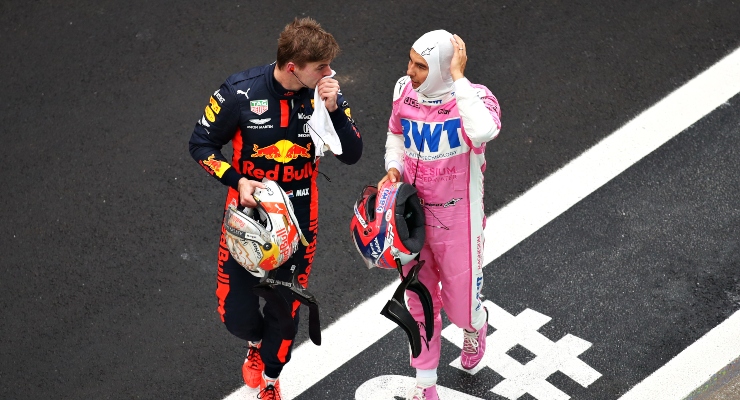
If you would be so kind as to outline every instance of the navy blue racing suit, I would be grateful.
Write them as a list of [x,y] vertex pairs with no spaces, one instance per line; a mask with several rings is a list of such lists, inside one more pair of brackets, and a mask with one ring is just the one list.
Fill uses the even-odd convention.
[[[210,98],[203,115],[196,124],[189,143],[190,154],[207,172],[229,187],[224,209],[239,202],[238,181],[243,177],[259,181],[265,178],[276,181],[291,198],[299,225],[309,244],[308,248],[299,244],[298,249],[278,270],[277,278],[289,281],[292,275],[290,269],[295,265],[298,280],[303,286],[307,286],[315,253],[318,227],[318,194],[316,182],[318,172],[319,160],[314,161],[315,149],[306,123],[313,112],[314,90],[305,88],[295,91],[286,90],[274,79],[275,63],[242,71],[230,76]],[[260,280],[236,262],[228,252],[222,225],[218,259],[217,294],[219,315],[229,332],[242,339],[255,342],[262,340],[261,354],[267,376],[277,377],[290,358],[294,337],[283,337],[279,331],[277,305],[267,303],[261,314],[258,297],[251,290]],[[338,109],[328,114],[342,144],[342,154],[335,156],[345,164],[355,164],[361,156],[363,143],[347,103],[340,92],[337,99]],[[296,330],[299,322],[299,302],[284,295],[292,305],[292,315]],[[231,141],[233,153],[230,163],[222,153],[221,148]]]

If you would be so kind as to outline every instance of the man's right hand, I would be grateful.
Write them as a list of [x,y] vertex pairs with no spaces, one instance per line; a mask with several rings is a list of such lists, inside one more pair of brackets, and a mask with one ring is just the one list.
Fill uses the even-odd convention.
[[395,168],[390,168],[385,176],[380,180],[378,184],[378,188],[379,188],[388,180],[389,180],[393,183],[399,182],[403,180],[402,179],[400,172]]
[[253,194],[256,188],[265,188],[265,185],[261,182],[252,180],[242,177],[238,182],[238,189],[239,193],[240,205],[251,208],[255,208],[257,204],[253,197]]

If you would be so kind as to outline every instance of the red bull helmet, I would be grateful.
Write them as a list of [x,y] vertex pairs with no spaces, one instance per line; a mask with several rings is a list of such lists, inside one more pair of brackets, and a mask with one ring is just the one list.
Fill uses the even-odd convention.
[[413,260],[422,249],[425,239],[425,216],[417,194],[416,188],[409,184],[401,182],[393,183],[388,180],[379,189],[373,186],[366,186],[354,206],[354,215],[350,224],[351,235],[357,250],[364,258],[368,268],[376,267],[387,269],[396,269],[399,261],[403,265]]
[[227,209],[224,221],[226,243],[233,258],[253,275],[263,277],[265,272],[277,268],[290,258],[296,250],[299,240],[305,246],[309,246],[301,231],[294,213],[293,207],[287,195],[277,183],[264,178],[265,189],[259,188],[255,189],[253,196],[258,205],[255,209],[247,208],[241,209],[231,205]]

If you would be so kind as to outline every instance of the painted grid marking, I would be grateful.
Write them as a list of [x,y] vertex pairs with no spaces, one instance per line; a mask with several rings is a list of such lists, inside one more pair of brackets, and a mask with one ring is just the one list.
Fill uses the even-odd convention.
[[[591,347],[591,343],[570,334],[554,342],[537,331],[552,319],[532,309],[526,309],[515,317],[499,306],[488,300],[484,302],[489,314],[489,324],[497,330],[487,336],[486,352],[479,365],[469,371],[462,368],[460,356],[449,365],[474,375],[487,366],[506,379],[491,389],[492,393],[514,400],[528,393],[538,400],[568,400],[569,396],[545,380],[557,370],[568,376],[582,386],[587,387],[599,378],[601,374],[576,357]],[[518,344],[537,356],[524,365],[506,353]],[[442,331],[442,336],[462,349],[463,339],[459,328],[451,324]]]

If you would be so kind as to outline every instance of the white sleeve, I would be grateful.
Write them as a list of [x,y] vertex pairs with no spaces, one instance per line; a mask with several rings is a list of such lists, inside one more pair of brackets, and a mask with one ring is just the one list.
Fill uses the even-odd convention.
[[385,168],[387,172],[391,168],[395,168],[403,175],[404,170],[403,165],[404,153],[405,155],[404,146],[404,135],[394,134],[389,131],[387,135],[385,159]]
[[466,78],[462,78],[454,82],[457,105],[462,121],[466,133],[476,147],[495,138],[498,134],[500,130],[500,122],[485,105],[483,99],[486,95],[485,90],[472,87],[470,81]]
[[[403,135],[391,133],[390,129],[387,133],[385,161],[385,168],[387,172],[391,168],[395,168],[403,175],[404,170],[403,163],[405,153],[404,146],[404,139]],[[410,81],[410,77],[406,76],[406,75],[397,80],[393,92],[393,100],[394,104],[400,97],[404,88]]]

